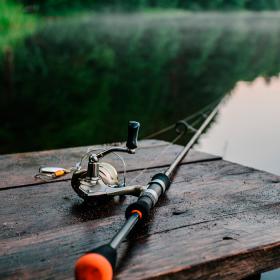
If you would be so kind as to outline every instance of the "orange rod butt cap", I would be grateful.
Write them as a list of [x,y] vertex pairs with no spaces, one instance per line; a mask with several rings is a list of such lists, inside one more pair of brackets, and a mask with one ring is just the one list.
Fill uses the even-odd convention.
[[106,258],[99,254],[95,253],[90,253],[85,255],[78,259],[75,266],[75,276],[76,280],[112,280],[113,276],[113,271],[112,267],[110,263]]

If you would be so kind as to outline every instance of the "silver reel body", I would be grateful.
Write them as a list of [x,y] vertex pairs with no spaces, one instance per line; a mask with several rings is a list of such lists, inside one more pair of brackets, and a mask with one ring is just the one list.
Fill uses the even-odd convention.
[[104,162],[100,162],[100,159],[111,153],[120,152],[125,152],[130,154],[134,154],[137,147],[137,137],[140,124],[137,122],[129,122],[128,131],[128,139],[125,147],[114,147],[101,152],[97,154],[90,154],[88,164],[87,170],[85,169],[79,170],[74,172],[72,177],[71,184],[76,193],[85,200],[90,201],[95,201],[99,199],[108,199],[120,195],[132,195],[139,196],[142,191],[146,189],[146,186],[141,186],[137,185],[131,186],[126,186],[125,183],[120,184],[117,171],[110,163]]
[[83,198],[90,197],[103,194],[107,187],[110,188],[115,188],[119,186],[119,182],[117,170],[110,164],[106,162],[96,163],[95,164],[94,168],[98,169],[98,173],[95,173],[94,176],[88,177],[88,171],[84,169],[74,172],[72,179],[72,186],[79,196]]

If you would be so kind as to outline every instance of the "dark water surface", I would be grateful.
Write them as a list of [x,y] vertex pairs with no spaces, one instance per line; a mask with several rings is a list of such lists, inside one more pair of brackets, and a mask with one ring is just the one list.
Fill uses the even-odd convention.
[[[12,65],[7,64],[7,59],[1,59],[0,77],[4,78],[0,86],[0,112],[3,123],[0,129],[0,153],[6,153],[110,142],[123,140],[126,134],[127,121],[132,119],[140,121],[142,125],[140,137],[143,137],[198,110],[233,90],[239,81],[254,81],[258,76],[272,77],[278,75],[280,68],[279,48],[280,44],[280,15],[272,13],[255,14],[251,13],[233,14],[196,14],[173,12],[119,15],[89,15],[75,18],[52,20],[12,51],[13,58]],[[168,135],[162,138],[170,139]]]
[[[198,143],[197,148],[207,152],[222,155],[225,159],[272,172],[280,175],[280,76],[280,13],[207,13],[193,14],[185,12],[166,12],[153,14],[107,15],[86,15],[78,18],[52,20],[47,24],[12,50],[11,60],[0,56],[0,112],[2,123],[0,130],[0,153],[8,153],[120,141],[125,139],[128,119],[141,121],[141,137],[167,126],[195,112],[210,103],[228,94],[228,98],[218,116]],[[280,274],[276,271],[261,276],[264,280],[280,279]],[[161,135],[162,139],[170,140],[173,135]]]

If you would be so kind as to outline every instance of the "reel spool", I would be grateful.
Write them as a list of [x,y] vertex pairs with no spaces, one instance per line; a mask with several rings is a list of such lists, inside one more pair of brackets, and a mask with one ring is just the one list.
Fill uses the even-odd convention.
[[117,170],[110,164],[106,162],[101,162],[103,163],[98,163],[98,167],[99,173],[97,177],[93,177],[91,178],[87,176],[88,172],[86,169],[84,169],[74,172],[72,177],[71,184],[76,193],[82,198],[88,201],[91,200],[90,197],[95,198],[99,192],[99,196],[107,196],[103,193],[106,187],[115,188],[119,186],[119,182]]
[[72,177],[71,184],[75,192],[84,200],[92,202],[101,199],[109,199],[117,195],[129,194],[138,196],[146,188],[142,186],[126,186],[125,182],[120,185],[117,171],[114,166],[106,162],[100,162],[100,160],[110,153],[121,152],[132,154],[134,154],[137,147],[137,141],[140,124],[134,121],[130,121],[128,125],[128,135],[126,147],[114,147],[103,151],[97,154],[90,154],[87,169],[79,170],[74,172]]

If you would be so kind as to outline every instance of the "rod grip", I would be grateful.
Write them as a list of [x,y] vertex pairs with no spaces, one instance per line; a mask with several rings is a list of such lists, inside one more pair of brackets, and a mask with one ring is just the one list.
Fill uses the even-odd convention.
[[117,251],[108,244],[96,248],[87,253],[78,259],[75,265],[75,280],[113,280],[113,273],[116,263],[117,255]]
[[162,194],[165,193],[166,189],[170,186],[171,182],[168,176],[163,173],[159,173],[155,175],[154,175],[148,187],[141,195],[136,202],[131,204],[127,207],[126,212],[125,214],[127,219],[134,213],[132,212],[139,211],[141,214],[141,220],[146,220],[148,217],[152,208],[153,208]]
[[137,144],[139,128],[140,128],[140,123],[135,121],[129,121],[128,126],[128,134],[127,141],[126,145],[128,149],[133,150],[137,148]]

